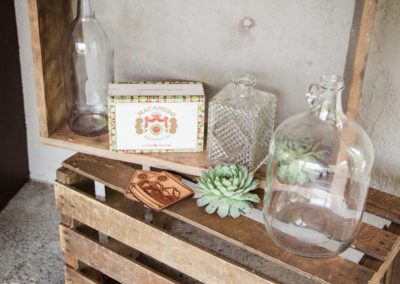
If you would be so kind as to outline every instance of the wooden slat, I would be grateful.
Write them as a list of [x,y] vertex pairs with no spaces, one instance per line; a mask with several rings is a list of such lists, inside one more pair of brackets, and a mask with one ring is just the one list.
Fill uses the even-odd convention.
[[60,50],[61,42],[66,27],[72,20],[72,1],[57,1],[35,0],[29,0],[29,11],[33,58],[36,87],[36,91],[40,122],[40,132],[42,137],[49,137],[55,130],[59,128],[66,118],[66,107],[64,95],[63,73]]
[[[58,180],[64,184],[70,185],[74,184],[78,184],[85,181],[89,180],[88,178],[75,172],[65,168],[59,168],[56,173],[57,180]],[[78,271],[79,267],[79,263],[77,258],[67,252],[64,252],[64,258],[66,265]],[[70,217],[69,216],[61,215],[61,223],[65,226],[69,228],[75,228],[79,225],[77,221]],[[65,279],[67,283],[67,274],[65,274]]]
[[39,24],[39,18],[38,11],[37,0],[28,0],[29,10],[30,34],[31,38],[32,54],[35,80],[36,86],[36,91],[37,105],[39,117],[40,137],[49,137],[47,111],[45,96],[45,92],[43,74],[43,68],[42,63],[40,35]]
[[[383,262],[369,256],[364,256],[360,263],[361,264],[376,271],[375,278],[374,276],[374,281],[380,283],[378,282],[384,277],[384,284],[398,284],[400,281],[400,252],[397,252],[392,262],[388,267],[387,265],[383,266]],[[386,229],[390,232],[400,235],[400,225],[393,223]],[[383,267],[383,270],[379,269]]]
[[[128,167],[122,163],[111,159],[115,158],[119,159],[120,157],[116,157],[107,150],[103,150],[108,153],[110,159],[107,159],[79,153],[66,160],[63,165],[71,170],[82,174],[90,178],[94,178],[99,174],[103,175],[102,182],[114,189],[123,188],[127,185],[135,170]],[[400,225],[400,198],[380,191],[370,187],[366,205],[366,212],[385,218]],[[158,154],[161,158],[153,162],[148,160],[149,155],[136,154],[130,155],[121,155],[124,157],[133,157],[131,162],[129,158],[126,162],[147,163],[160,163],[168,158],[170,162],[166,167],[158,166],[164,169],[174,168],[174,162],[185,160],[189,163],[193,162],[194,168],[187,169],[185,165],[178,166],[174,171],[179,172],[180,170],[184,173],[193,172],[192,174],[199,176],[206,166],[205,162],[197,163],[198,159],[205,159],[204,153],[172,153],[170,154]],[[260,179],[260,188],[264,189],[265,169],[265,165],[256,173],[256,178]],[[98,167],[93,167],[93,164],[101,164],[112,171],[104,172]],[[263,190],[259,190],[259,194],[263,195]],[[119,178],[111,178],[117,174]],[[110,177],[104,176],[107,172]],[[262,202],[257,206],[262,207]],[[77,166],[73,166],[76,161]],[[82,167],[82,171],[78,168]],[[260,200],[263,200],[262,195]],[[101,171],[98,173],[95,171]]]
[[67,266],[65,266],[64,269],[65,279],[65,283],[68,284],[100,284],[101,282],[102,281],[97,281],[90,278],[85,275],[79,271],[78,271]]
[[[92,139],[74,135],[65,126],[62,131],[69,133],[68,135],[60,134],[58,138],[57,133],[53,136],[57,138],[41,139],[46,143],[61,147],[66,147],[73,150],[80,151],[115,160],[142,164],[191,175],[198,176],[208,167],[213,165],[207,161],[205,152],[197,153],[178,153],[156,154],[132,154],[128,155],[122,154],[113,154],[108,149],[108,137],[99,137]],[[385,218],[400,225],[400,198],[379,191],[375,189],[370,188],[367,200],[366,208],[366,212]],[[265,165],[255,174],[256,178],[260,179],[260,188],[264,188],[265,170]],[[389,200],[391,206],[385,206]],[[127,183],[123,182],[124,187]],[[90,157],[89,154],[84,156]],[[125,177],[121,180],[125,181]]]
[[[396,284],[400,283],[400,252],[398,252],[392,264],[390,271],[387,276],[385,284]],[[400,225],[392,223],[389,227],[388,230],[397,234],[400,235]]]
[[[120,162],[83,154],[76,154],[63,162],[63,165],[71,170],[112,186],[112,188],[120,192],[124,191],[134,173],[134,169]],[[353,247],[360,250],[381,260],[384,260],[388,251],[396,240],[397,236],[393,234],[385,232],[367,224],[363,224],[363,228],[353,243]],[[188,222],[195,226],[204,228],[203,221],[210,217],[206,214],[201,212],[193,211],[196,206],[194,200],[186,200],[165,210],[165,213],[172,215],[176,218]],[[217,226],[225,226],[224,224],[215,224],[210,233],[217,233],[220,228]],[[252,244],[256,247],[247,248],[251,250],[254,249],[259,250],[260,244]],[[382,243],[383,247],[378,251],[375,244]],[[177,211],[182,206],[187,207],[187,210]],[[262,195],[264,191],[260,190],[261,200],[263,200]],[[255,221],[247,219],[247,223],[251,223]],[[268,239],[260,243],[272,242]],[[258,204],[257,207],[262,207],[262,204]],[[234,228],[237,225],[231,224]]]
[[62,225],[59,227],[61,243],[61,248],[64,252],[68,252],[83,262],[107,275],[112,278],[122,283],[140,283],[174,283],[174,281],[163,276],[153,271],[130,259],[124,257],[116,253],[97,242],[90,239],[77,232]]
[[[351,118],[355,119],[358,114],[360,101],[361,101],[362,90],[369,49],[372,36],[375,19],[377,0],[363,0],[354,2],[356,3],[353,22],[353,29],[356,33],[352,35],[351,34],[345,74],[348,79],[350,84],[347,88],[347,98],[345,98],[345,103],[347,106],[346,114]],[[352,49],[352,42],[350,42],[355,40],[355,45]]]
[[[378,270],[374,275],[370,281],[370,283],[380,283],[380,281],[385,274],[391,266],[395,258],[398,254],[400,250],[400,237],[395,244],[393,246],[388,254],[386,259],[382,264]],[[400,279],[397,280],[400,281]]]
[[198,247],[151,226],[138,219],[134,218],[107,205],[85,194],[72,189],[56,182],[55,186],[55,190],[57,205],[61,213],[72,217],[103,233],[152,257],[201,281],[220,283],[222,281],[229,283],[242,283],[243,278],[250,283],[273,283],[265,278],[256,274],[241,266],[219,257]]
[[400,198],[372,188],[370,188],[367,200],[366,207],[366,211],[373,214],[389,220],[395,223],[400,225]]
[[390,257],[390,253],[392,249],[396,246],[396,243],[400,241],[400,237],[396,234],[390,233],[392,232],[387,232],[379,228],[363,223],[357,238],[355,240],[352,245],[352,247],[356,248],[362,252],[379,260],[383,261]]
[[57,180],[65,184],[71,185],[84,183],[88,181],[90,179],[73,171],[63,167],[62,167],[58,169],[56,173],[56,180]]

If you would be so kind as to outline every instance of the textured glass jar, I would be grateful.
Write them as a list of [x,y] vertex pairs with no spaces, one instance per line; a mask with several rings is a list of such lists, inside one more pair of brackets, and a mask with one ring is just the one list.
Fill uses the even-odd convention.
[[255,76],[247,75],[243,75],[227,85],[217,94],[213,98],[209,104],[208,127],[208,138],[207,142],[208,154],[208,159],[214,162],[223,163],[240,164],[246,166],[249,170],[254,171],[260,167],[264,162],[268,152],[268,145],[273,131],[276,105],[276,96],[253,88],[256,82]]
[[335,75],[326,75],[321,77],[320,84],[310,85],[310,90],[306,97],[310,105],[309,111],[289,118],[279,125],[272,137],[267,164],[267,171],[264,206],[264,218],[268,232],[277,244],[294,253],[309,257],[321,258],[335,256],[349,247],[359,230],[367,195],[374,155],[372,143],[364,130],[354,121],[346,117],[342,111],[341,94],[344,87],[342,78]]
[[107,132],[107,102],[108,84],[113,81],[114,70],[113,49],[109,39],[105,31],[95,16],[92,0],[79,0],[77,17],[68,27],[62,43],[64,75],[64,85],[68,118],[68,123],[72,131],[79,135],[88,136],[95,136],[103,134]]

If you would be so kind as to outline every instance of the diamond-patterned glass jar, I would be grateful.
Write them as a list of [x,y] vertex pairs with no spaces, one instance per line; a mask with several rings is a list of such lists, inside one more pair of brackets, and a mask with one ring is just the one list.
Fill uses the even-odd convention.
[[250,75],[242,75],[236,80],[226,85],[209,103],[208,128],[208,137],[207,144],[209,160],[213,162],[239,164],[246,166],[251,171],[255,171],[262,165],[266,158],[268,151],[269,142],[273,131],[276,106],[276,96],[253,88],[256,82],[255,77]]

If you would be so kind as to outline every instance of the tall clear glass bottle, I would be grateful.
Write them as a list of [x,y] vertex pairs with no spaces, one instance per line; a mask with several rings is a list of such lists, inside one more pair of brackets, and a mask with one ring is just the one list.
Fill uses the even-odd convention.
[[113,48],[107,35],[100,22],[96,19],[92,0],[78,0],[77,18],[70,24],[64,36],[62,47],[63,56],[64,78],[64,85],[68,118],[68,123],[72,131],[79,135],[88,136],[95,136],[103,134],[107,132],[107,102],[108,84],[113,81],[114,69]]
[[274,133],[271,141],[268,159],[264,206],[264,218],[268,232],[276,243],[289,251],[305,256],[319,258],[335,256],[349,247],[356,235],[360,227],[370,179],[370,175],[374,157],[373,146],[366,132],[354,121],[346,117],[342,110],[341,94],[344,87],[342,77],[335,75],[323,75],[319,84],[310,85],[310,90],[306,97],[310,105],[309,111],[292,117],[281,123]]
[[268,152],[268,146],[274,125],[276,102],[276,96],[266,92],[254,89],[256,81],[255,77],[251,75],[243,75],[227,85],[217,94],[212,99],[209,104],[208,129],[208,137],[207,144],[209,160],[220,163],[240,164],[246,166],[249,170],[254,171],[260,167],[264,162]]

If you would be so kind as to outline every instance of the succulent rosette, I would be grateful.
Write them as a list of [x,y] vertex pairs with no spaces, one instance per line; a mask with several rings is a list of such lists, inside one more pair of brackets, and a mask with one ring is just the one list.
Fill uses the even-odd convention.
[[199,182],[195,190],[194,198],[197,198],[197,204],[199,207],[206,206],[205,211],[209,214],[217,213],[222,218],[229,216],[236,218],[243,214],[249,213],[254,206],[253,206],[252,202],[259,202],[260,200],[257,194],[251,193],[250,192],[258,187],[258,182],[254,180],[253,174],[247,170],[244,166],[238,165],[226,165],[218,165],[213,168],[208,169],[201,177]]
[[295,138],[283,137],[277,141],[276,146],[275,158],[277,161],[279,166],[278,171],[278,176],[282,182],[290,184],[304,184],[308,182],[315,182],[323,174],[329,172],[329,168],[324,161],[326,160],[329,155],[329,151],[326,149],[321,149],[319,142],[308,138],[303,138],[299,139]]

